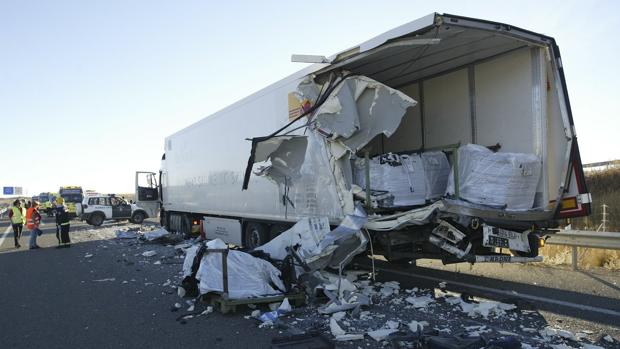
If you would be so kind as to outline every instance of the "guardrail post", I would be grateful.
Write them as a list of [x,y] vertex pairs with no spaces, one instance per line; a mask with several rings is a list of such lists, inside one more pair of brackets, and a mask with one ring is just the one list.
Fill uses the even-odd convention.
[[576,246],[572,246],[572,270],[576,271],[577,269],[578,271],[578,247]]

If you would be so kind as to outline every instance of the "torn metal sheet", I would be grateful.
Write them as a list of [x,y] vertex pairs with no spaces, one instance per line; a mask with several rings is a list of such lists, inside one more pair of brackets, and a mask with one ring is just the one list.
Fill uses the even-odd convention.
[[[358,151],[376,136],[382,133],[389,137],[396,131],[407,108],[415,106],[417,102],[403,93],[379,82],[364,76],[355,76],[347,78],[334,89],[322,105],[315,111],[313,119],[317,130],[331,140],[339,140],[350,152],[354,153]],[[307,88],[307,80],[299,86],[299,90],[303,88],[302,95]],[[313,94],[316,88],[306,93]]]
[[349,262],[353,256],[365,250],[367,240],[360,230],[367,221],[366,215],[361,207],[357,207],[354,215],[346,215],[338,227],[331,231],[327,217],[312,217],[302,219],[290,229],[284,232],[266,244],[255,249],[269,254],[272,259],[283,260],[289,253],[287,248],[294,250],[311,271],[322,269],[327,266],[338,267]]
[[356,98],[355,97],[360,126],[359,130],[350,137],[340,140],[352,153],[356,153],[376,136],[380,134],[383,134],[389,137],[396,131],[407,109],[407,108],[415,106],[417,102],[403,93],[371,79],[366,77],[354,77],[356,84],[356,89],[355,96],[360,96]]
[[304,161],[308,142],[306,136],[278,136],[256,143],[254,162],[261,162],[269,161],[270,164],[259,167],[255,173],[256,175],[268,177],[278,183],[282,183],[289,182],[299,177],[299,172]]
[[437,213],[442,210],[444,206],[442,201],[439,201],[427,206],[388,216],[372,217],[365,226],[367,229],[377,231],[390,231],[395,230],[412,225],[422,225],[427,224],[432,221]]
[[316,127],[324,134],[328,134],[333,138],[343,137],[347,139],[360,129],[360,122],[357,110],[356,101],[353,95],[356,85],[353,78],[349,78],[337,88],[317,110],[314,115],[314,119],[316,123]]

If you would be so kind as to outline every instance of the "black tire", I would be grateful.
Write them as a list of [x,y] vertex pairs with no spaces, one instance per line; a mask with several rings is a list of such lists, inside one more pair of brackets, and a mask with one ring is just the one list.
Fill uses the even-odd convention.
[[145,217],[145,216],[144,212],[138,211],[132,215],[131,222],[136,224],[140,224],[144,221]]
[[181,232],[184,238],[190,238],[191,236],[191,228],[192,228],[190,220],[188,216],[184,214],[181,218]]
[[89,223],[93,225],[94,226],[101,226],[105,219],[104,215],[100,213],[94,213],[90,218]]
[[268,232],[267,227],[263,224],[258,223],[254,222],[248,222],[246,225],[244,235],[244,247],[248,248],[253,249],[262,245],[268,242]]
[[169,220],[168,213],[162,210],[160,213],[160,225],[168,231],[170,231]]

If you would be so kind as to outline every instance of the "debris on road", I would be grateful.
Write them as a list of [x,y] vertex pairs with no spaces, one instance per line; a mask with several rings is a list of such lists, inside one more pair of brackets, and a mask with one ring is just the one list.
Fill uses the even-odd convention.
[[147,257],[151,257],[157,254],[157,252],[153,250],[148,250],[150,251],[146,251],[142,253],[142,256]]
[[116,280],[116,278],[104,278],[106,279],[101,279],[93,280],[93,282],[112,282]]

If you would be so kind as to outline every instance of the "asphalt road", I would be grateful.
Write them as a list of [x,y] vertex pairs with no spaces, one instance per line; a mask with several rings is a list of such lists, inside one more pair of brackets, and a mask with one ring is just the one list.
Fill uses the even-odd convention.
[[[145,248],[111,240],[96,240],[74,243],[71,248],[56,249],[55,226],[52,219],[45,219],[44,233],[39,239],[40,250],[27,250],[28,233],[24,233],[20,250],[13,249],[13,232],[0,235],[5,238],[0,246],[0,310],[1,348],[161,348],[184,347],[231,348],[269,348],[271,337],[278,335],[278,331],[266,328],[258,328],[257,323],[239,316],[224,316],[216,312],[182,324],[176,320],[180,312],[172,312],[171,307],[180,300],[172,288],[162,286],[170,276],[179,274],[181,259],[172,259],[170,264],[153,265],[138,253]],[[71,235],[74,240],[93,231],[93,227],[73,221]],[[7,232],[8,221],[1,220],[0,233]],[[167,249],[160,245],[151,248]],[[182,301],[184,309],[189,307]]]
[[[64,348],[68,347],[109,348],[138,347],[161,348],[178,347],[239,348],[269,348],[272,338],[286,334],[276,329],[259,327],[255,320],[243,318],[251,312],[247,309],[232,315],[222,315],[217,312],[179,322],[179,316],[187,313],[187,304],[179,299],[173,287],[179,280],[182,259],[170,246],[140,244],[133,241],[112,239],[99,233],[134,225],[122,223],[95,228],[76,221],[72,222],[71,236],[74,242],[70,249],[56,249],[55,226],[52,219],[45,218],[42,235],[38,243],[43,249],[28,251],[28,231],[23,234],[20,250],[13,247],[13,235],[6,220],[0,220],[0,277],[3,281],[0,296],[2,348]],[[434,288],[441,281],[447,281],[448,289],[512,302],[526,309],[534,309],[543,315],[545,323],[571,329],[592,331],[591,340],[608,333],[620,339],[620,287],[619,272],[574,272],[560,269],[515,265],[444,266],[431,262],[415,267],[410,266],[400,267],[378,261],[380,281],[397,280],[405,287]],[[150,258],[141,255],[146,250],[155,250],[158,256]],[[355,263],[368,265],[368,259],[358,258]],[[182,310],[172,311],[174,303],[182,304]],[[196,310],[203,310],[205,305],[196,305]]]

